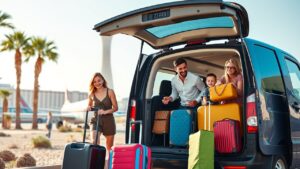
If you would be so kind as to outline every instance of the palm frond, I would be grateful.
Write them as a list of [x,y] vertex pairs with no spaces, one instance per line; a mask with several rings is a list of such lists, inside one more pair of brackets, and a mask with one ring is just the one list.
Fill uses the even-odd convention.
[[11,19],[11,16],[8,14],[4,12],[0,11],[0,27],[5,27],[9,28],[14,29],[14,25],[10,23],[6,22],[6,20]]

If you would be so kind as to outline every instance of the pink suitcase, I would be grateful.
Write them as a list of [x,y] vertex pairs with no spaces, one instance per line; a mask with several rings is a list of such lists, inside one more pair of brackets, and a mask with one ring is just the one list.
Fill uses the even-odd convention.
[[130,122],[130,126],[134,123],[139,123],[140,125],[139,144],[130,144],[131,133],[131,127],[130,127],[129,136],[129,144],[113,146],[109,156],[109,169],[151,169],[151,150],[150,148],[146,146],[141,144],[142,121],[136,121],[134,122]]
[[238,152],[242,149],[241,148],[240,122],[235,120],[227,119],[223,119],[225,120],[218,121],[214,123],[214,127],[215,149],[218,153],[233,153]]

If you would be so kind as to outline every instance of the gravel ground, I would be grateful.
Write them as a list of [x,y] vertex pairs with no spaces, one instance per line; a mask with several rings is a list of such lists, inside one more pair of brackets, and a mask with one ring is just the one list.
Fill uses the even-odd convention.
[[[83,132],[68,132],[64,133],[60,132],[56,129],[53,129],[51,139],[52,148],[48,149],[43,148],[37,149],[39,148],[33,148],[31,141],[32,138],[40,135],[45,136],[47,132],[45,128],[45,124],[39,124],[39,130],[30,130],[31,124],[22,124],[23,130],[16,130],[12,129],[8,130],[0,129],[0,132],[11,135],[8,137],[0,137],[0,151],[5,150],[9,150],[14,153],[18,157],[19,157],[26,153],[30,153],[37,161],[37,166],[42,166],[61,165],[63,157],[64,149],[65,145],[73,141],[82,141]],[[117,126],[117,133],[115,137],[115,145],[122,144],[124,143],[125,137],[124,131],[126,125],[118,123]],[[101,145],[105,145],[105,140],[103,136],[101,138]],[[9,148],[14,145],[18,148]]]

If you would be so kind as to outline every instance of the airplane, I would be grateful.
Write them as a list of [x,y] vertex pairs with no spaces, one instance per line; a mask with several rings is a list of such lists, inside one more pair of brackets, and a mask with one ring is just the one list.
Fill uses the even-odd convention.
[[[33,116],[32,112],[33,112],[22,96],[20,98],[20,118],[22,123],[32,123],[32,116]],[[42,123],[46,122],[48,112],[50,111],[52,112],[53,122],[55,123],[59,121],[61,121],[60,114],[57,110],[51,110],[49,109],[45,110],[39,109],[37,120],[38,123]],[[12,122],[16,121],[15,120],[16,113],[16,108],[14,107],[9,107],[7,112],[5,112],[3,113],[8,115],[12,118]],[[2,121],[2,115],[0,115],[0,121]],[[0,109],[2,110],[2,106]]]
[[[84,123],[85,120],[87,107],[88,103],[88,99],[75,102],[70,102],[68,98],[68,92],[66,89],[65,94],[65,100],[60,112],[61,112],[60,116],[63,121],[71,123],[76,124]],[[124,116],[126,115],[125,111],[117,111],[119,112],[115,112],[114,115],[116,117],[120,116]],[[89,112],[88,117],[88,121],[92,118],[93,114],[93,112]]]

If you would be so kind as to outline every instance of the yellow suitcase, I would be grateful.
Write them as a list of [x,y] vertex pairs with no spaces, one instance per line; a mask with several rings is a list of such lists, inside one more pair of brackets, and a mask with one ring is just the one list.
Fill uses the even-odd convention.
[[236,89],[232,83],[229,83],[225,84],[217,85],[213,87],[211,87],[209,88],[210,96],[210,100],[217,102],[220,101],[228,100],[237,98],[237,93]]
[[228,103],[230,104],[211,105],[205,106],[201,106],[197,109],[198,121],[198,130],[204,130],[213,131],[213,126],[214,122],[219,121],[225,119],[231,119],[239,121],[241,121],[241,114],[239,106],[237,103]]

